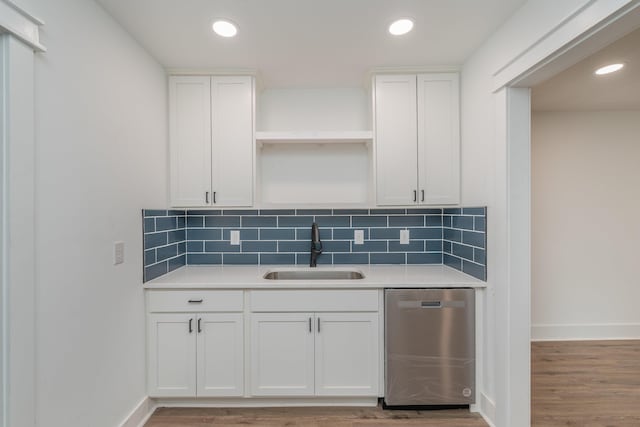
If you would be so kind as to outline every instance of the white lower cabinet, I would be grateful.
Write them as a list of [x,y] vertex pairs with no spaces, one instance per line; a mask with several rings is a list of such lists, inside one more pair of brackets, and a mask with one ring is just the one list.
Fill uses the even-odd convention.
[[[148,291],[147,296],[147,386],[150,397],[233,397],[244,396],[244,325],[242,309],[242,291],[230,292],[218,292]],[[239,311],[234,313],[220,312],[196,312],[197,309]]]
[[243,315],[238,313],[217,314],[203,314],[198,317],[198,322],[197,354],[196,362],[197,368],[197,396],[243,396],[244,371],[243,330]]
[[[367,291],[332,290],[286,291],[253,291],[252,309],[259,312],[251,312],[251,394],[255,396],[335,396],[366,397],[378,396],[379,368],[379,316],[377,302],[377,291]],[[293,312],[298,307],[315,311]]]
[[[377,397],[379,386],[379,298],[377,290],[242,290],[235,291],[213,290],[148,290],[146,295],[147,307],[147,378],[149,396],[158,398],[231,397]],[[245,331],[245,317],[249,323]],[[244,299],[250,302],[244,307]]]
[[379,372],[378,329],[378,313],[253,313],[251,332],[252,358],[251,369],[252,395],[259,396],[377,396]]
[[317,313],[316,317],[315,362],[315,395],[330,396],[377,396],[378,390],[378,344],[378,313]]
[[147,340],[147,353],[148,391],[150,396],[155,397],[165,396],[178,397],[196,396],[196,337],[193,333],[193,315],[188,313],[162,313],[148,315]]
[[313,315],[306,313],[253,313],[251,324],[251,372],[252,394],[258,396],[310,396],[314,394],[314,350]]

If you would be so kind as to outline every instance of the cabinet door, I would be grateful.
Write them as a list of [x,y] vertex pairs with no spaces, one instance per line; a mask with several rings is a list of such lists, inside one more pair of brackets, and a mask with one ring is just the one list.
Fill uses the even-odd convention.
[[417,190],[417,135],[416,112],[416,75],[381,75],[375,77],[375,136],[376,158],[376,189],[378,205],[407,205],[415,203],[414,197]]
[[211,99],[210,77],[192,76],[172,76],[169,80],[170,154],[170,169],[171,205],[177,207],[205,206],[207,197],[211,201]]
[[211,95],[212,115],[212,190],[212,201],[215,206],[251,206],[253,202],[252,190],[253,184],[253,159],[254,155],[253,122],[253,78],[249,76],[234,77],[230,76],[211,77],[212,91]]
[[151,397],[196,397],[196,343],[195,314],[172,314],[149,314],[147,318],[147,370],[148,392]]
[[251,336],[251,372],[252,394],[256,396],[306,396],[314,394],[314,346],[313,315],[302,313],[256,313],[252,315]]
[[420,199],[420,204],[459,204],[460,169],[459,93],[458,73],[434,73],[418,75],[418,152]]
[[197,346],[197,396],[242,396],[244,380],[244,350],[243,315],[239,313],[221,313],[219,314],[205,314],[199,315],[196,327],[198,331]]
[[378,362],[379,358],[378,347],[378,313],[317,313],[316,318],[316,372],[315,387],[316,395],[331,396],[378,396]]

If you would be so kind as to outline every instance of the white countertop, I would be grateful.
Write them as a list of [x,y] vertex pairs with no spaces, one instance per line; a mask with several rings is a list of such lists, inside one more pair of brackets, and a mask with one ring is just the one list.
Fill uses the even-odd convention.
[[436,287],[460,287],[485,288],[487,283],[445,265],[347,265],[317,266],[316,270],[357,270],[364,274],[365,278],[354,280],[268,280],[263,278],[264,274],[273,270],[306,270],[310,267],[298,266],[242,266],[238,265],[218,266],[193,265],[183,267],[144,284],[145,289],[201,289],[205,288],[216,289],[252,289],[303,288],[364,288],[377,289],[389,287],[425,288]]

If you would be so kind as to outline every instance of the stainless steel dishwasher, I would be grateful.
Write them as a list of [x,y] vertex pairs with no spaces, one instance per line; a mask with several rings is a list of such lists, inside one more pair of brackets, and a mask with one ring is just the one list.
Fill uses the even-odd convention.
[[453,406],[468,405],[475,402],[475,291],[471,289],[385,289],[385,406]]

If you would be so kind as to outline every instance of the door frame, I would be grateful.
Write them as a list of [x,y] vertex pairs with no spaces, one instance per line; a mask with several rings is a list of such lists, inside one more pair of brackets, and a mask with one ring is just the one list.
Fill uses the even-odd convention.
[[35,54],[47,51],[39,42],[39,28],[45,23],[8,0],[0,1],[0,344],[0,424],[33,427],[36,422],[36,318],[35,227],[35,144],[34,121],[35,112],[34,87],[34,70]]

